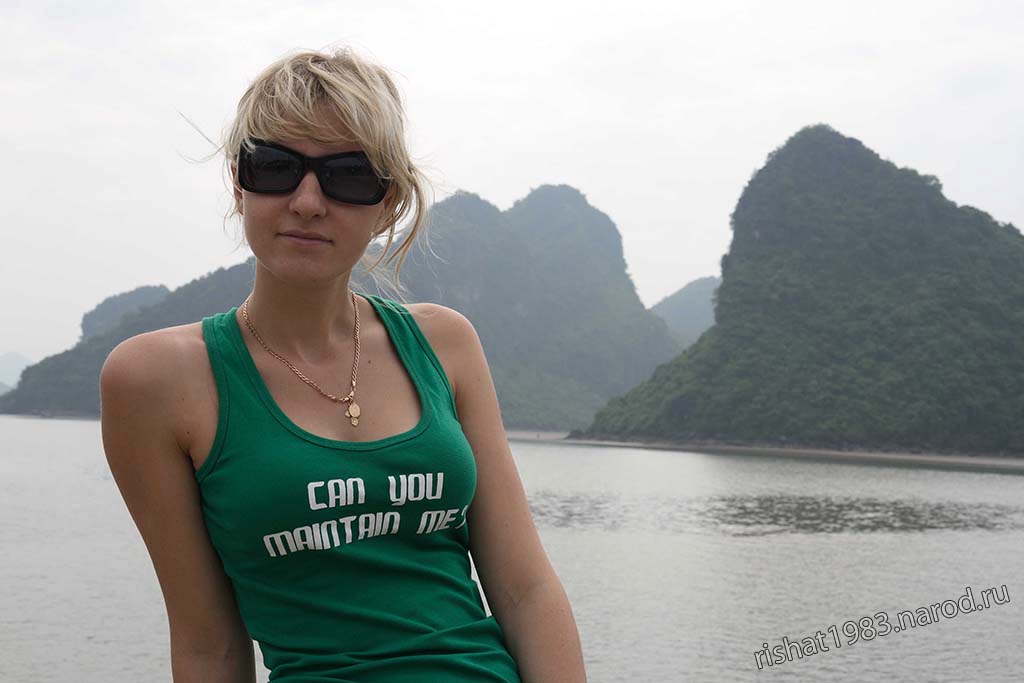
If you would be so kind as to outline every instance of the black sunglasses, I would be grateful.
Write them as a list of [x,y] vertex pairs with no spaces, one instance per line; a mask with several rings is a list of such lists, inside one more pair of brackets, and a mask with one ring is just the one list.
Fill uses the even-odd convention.
[[249,149],[243,144],[238,156],[238,181],[240,186],[247,191],[266,194],[289,193],[295,190],[310,169],[314,171],[325,196],[344,203],[364,205],[376,205],[384,199],[391,180],[377,176],[367,155],[360,151],[340,153],[317,157],[308,157],[282,145],[262,140],[252,139],[253,148]]

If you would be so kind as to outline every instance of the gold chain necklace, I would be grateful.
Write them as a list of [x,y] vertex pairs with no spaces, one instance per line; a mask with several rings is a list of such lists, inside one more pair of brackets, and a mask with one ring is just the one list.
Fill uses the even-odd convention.
[[284,363],[302,380],[326,398],[339,403],[349,403],[345,416],[349,418],[352,425],[357,427],[361,413],[359,405],[354,402],[360,346],[359,310],[356,301],[355,292],[350,289],[351,297],[355,313],[354,340],[354,357],[351,381],[351,389],[348,395],[344,397],[340,397],[324,392],[319,386],[300,371],[288,360],[268,347],[259,335],[249,318],[248,311],[249,296],[243,304],[242,309],[243,316],[248,327],[251,332],[267,352]]

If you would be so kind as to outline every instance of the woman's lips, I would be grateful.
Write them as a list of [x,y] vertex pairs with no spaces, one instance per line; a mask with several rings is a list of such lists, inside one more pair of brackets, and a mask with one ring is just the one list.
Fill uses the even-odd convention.
[[299,244],[312,246],[321,245],[328,245],[332,243],[325,240],[301,237],[293,235],[282,234],[281,236],[294,243]]

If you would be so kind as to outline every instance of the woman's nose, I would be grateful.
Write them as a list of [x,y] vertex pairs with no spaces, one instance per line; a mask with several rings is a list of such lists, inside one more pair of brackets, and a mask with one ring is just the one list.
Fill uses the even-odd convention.
[[311,168],[291,195],[291,208],[305,218],[310,218],[325,215],[327,208],[327,199],[322,191],[316,173]]

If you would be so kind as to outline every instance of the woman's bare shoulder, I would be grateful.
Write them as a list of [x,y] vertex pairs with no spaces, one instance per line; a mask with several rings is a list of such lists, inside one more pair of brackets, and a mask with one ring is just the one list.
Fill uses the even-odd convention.
[[216,411],[216,388],[206,350],[201,321],[147,331],[125,339],[109,353],[102,372],[107,372],[107,366],[116,365],[110,372],[126,376],[125,381],[144,382],[149,385],[145,394],[161,398],[161,404],[171,409],[163,414],[186,451],[195,435],[204,431],[196,425],[196,416],[208,410],[211,393]]
[[452,308],[432,302],[425,302],[406,305],[444,368],[454,393],[458,393],[456,386],[458,380],[460,359],[462,355],[460,351],[468,334],[476,334],[472,324],[464,315]]
[[152,366],[156,372],[146,374],[148,378],[163,381],[173,381],[179,372],[197,364],[197,360],[202,360],[205,349],[201,321],[143,332],[128,338],[117,345],[108,356],[108,361],[117,358],[125,362],[131,361],[139,366]]

